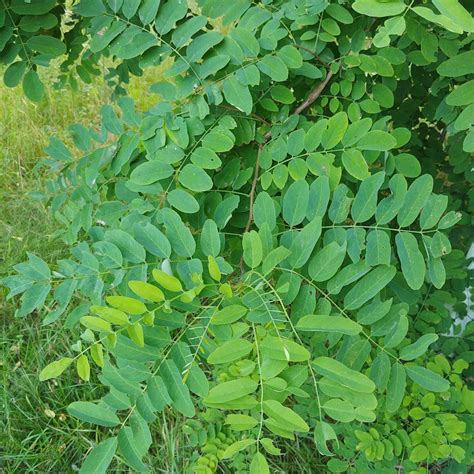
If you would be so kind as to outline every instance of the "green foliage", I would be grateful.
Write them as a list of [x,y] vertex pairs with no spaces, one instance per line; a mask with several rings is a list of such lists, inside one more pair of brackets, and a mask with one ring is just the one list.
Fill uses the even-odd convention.
[[[277,466],[283,440],[303,439],[314,443],[329,472],[403,469],[415,472],[437,462],[452,462],[461,471],[473,461],[468,445],[473,424],[460,418],[472,413],[472,393],[460,376],[472,360],[472,324],[457,331],[446,303],[466,317],[463,251],[467,250],[469,194],[462,192],[472,173],[469,162],[474,133],[469,112],[474,100],[469,62],[474,20],[458,1],[436,1],[432,7],[368,0],[349,2],[276,1],[263,3],[199,1],[189,7],[184,1],[82,0],[76,3],[71,17],[55,2],[13,0],[1,13],[6,85],[14,85],[22,79],[26,97],[40,101],[44,88],[35,69],[67,51],[63,71],[74,82],[73,69],[87,83],[101,55],[115,60],[106,77],[117,84],[151,66],[167,64],[164,79],[150,87],[161,100],[146,112],[138,112],[127,95],[102,108],[100,129],[71,125],[71,136],[82,157],[78,158],[58,139],[51,139],[46,163],[52,169],[48,201],[71,254],[52,268],[32,253],[3,282],[12,297],[21,295],[17,318],[48,308],[43,324],[57,323],[67,313],[64,325],[76,338],[71,354],[46,366],[39,375],[42,381],[57,377],[74,362],[80,379],[98,378],[106,394],[94,401],[71,402],[67,412],[85,423],[108,428],[106,438],[88,454],[82,469],[104,472],[116,455],[134,471],[146,472],[153,422],[168,408],[186,417],[190,442],[201,450],[193,468],[195,472],[215,472],[222,461],[236,472],[264,473]],[[72,30],[58,30],[59,19],[72,23]],[[41,24],[37,29],[24,30],[21,24]]]

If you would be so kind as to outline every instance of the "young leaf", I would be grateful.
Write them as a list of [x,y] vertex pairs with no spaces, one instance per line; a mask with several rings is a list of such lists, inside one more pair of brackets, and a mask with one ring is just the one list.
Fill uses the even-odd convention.
[[144,314],[147,310],[146,306],[140,301],[134,298],[121,296],[109,296],[105,299],[110,305],[128,314]]
[[98,343],[93,345],[92,345],[90,349],[90,354],[93,360],[98,366],[102,368],[104,365],[103,347],[102,344]]
[[245,431],[254,428],[259,423],[256,419],[252,417],[247,415],[237,414],[228,414],[225,420],[225,424],[230,425],[231,429],[237,431]]
[[248,438],[250,439],[245,439],[236,441],[227,447],[224,451],[222,455],[222,459],[229,459],[233,457],[234,455],[250,446],[254,445],[256,443],[256,439],[252,439]]
[[169,291],[174,292],[178,292],[183,291],[182,285],[180,281],[175,277],[163,271],[155,268],[152,272],[153,278],[164,288]]
[[67,367],[73,362],[73,358],[64,358],[53,362],[49,364],[43,368],[39,375],[39,381],[43,381],[55,378],[62,374]]
[[264,448],[266,452],[272,455],[281,455],[281,449],[276,447],[273,442],[270,438],[260,438],[260,443]]
[[132,280],[128,282],[129,288],[138,296],[142,298],[153,302],[157,302],[164,301],[165,297],[163,292],[157,287],[151,284],[141,281]]
[[144,347],[144,336],[143,329],[142,325],[138,322],[133,323],[127,326],[127,331],[129,335],[131,340],[138,346],[140,347]]
[[216,281],[220,281],[221,279],[221,273],[219,267],[215,258],[211,255],[209,255],[208,258],[208,270],[210,275],[212,279]]
[[342,139],[347,129],[348,125],[348,118],[346,112],[339,112],[332,116],[328,121],[326,130],[322,133],[321,143],[324,149],[331,149],[335,147]]
[[85,316],[80,319],[81,324],[87,328],[93,331],[111,333],[113,333],[112,327],[109,322],[97,317],[89,316]]
[[406,366],[406,371],[410,379],[425,389],[432,392],[444,392],[448,390],[450,385],[448,381],[430,370],[423,367],[415,366]]
[[252,350],[253,344],[247,340],[243,339],[234,339],[224,343],[220,345],[208,356],[207,361],[210,364],[227,364],[234,361],[242,358],[249,354]]
[[90,365],[87,356],[83,354],[77,358],[76,364],[77,372],[80,378],[85,381],[89,381],[90,375]]
[[331,399],[322,406],[325,412],[332,418],[336,420],[344,423],[348,423],[354,420],[356,415],[354,408],[351,404],[346,401],[338,399]]
[[250,467],[250,474],[270,474],[270,472],[268,464],[266,459],[264,455],[259,452],[256,452],[252,459],[252,461]]
[[121,325],[129,323],[128,317],[126,313],[117,309],[104,306],[93,305],[89,308],[91,312],[99,316],[103,319],[113,324]]

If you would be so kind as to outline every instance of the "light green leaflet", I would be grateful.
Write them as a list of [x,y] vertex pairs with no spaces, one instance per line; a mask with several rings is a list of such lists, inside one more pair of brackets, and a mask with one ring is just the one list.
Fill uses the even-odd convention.
[[390,265],[391,257],[390,235],[385,231],[375,229],[370,231],[367,236],[367,243],[366,256],[367,264],[371,266],[384,265]]
[[238,109],[247,114],[251,113],[253,104],[252,97],[249,91],[248,87],[240,83],[234,75],[224,81],[224,88],[223,86],[224,95],[227,101]]
[[244,234],[242,243],[243,249],[243,258],[245,263],[251,268],[255,268],[261,263],[263,255],[262,243],[258,233],[255,231],[251,231]]
[[418,242],[414,235],[406,232],[402,232],[397,234],[395,239],[397,251],[401,264],[402,272],[410,288],[416,290],[420,288],[424,281],[426,271],[426,267],[423,255],[419,249]]
[[252,343],[247,340],[243,339],[237,339],[228,341],[218,347],[208,356],[207,361],[210,364],[226,364],[242,358],[251,352],[253,346]]
[[354,222],[361,223],[368,221],[376,212],[378,192],[384,181],[385,176],[385,172],[379,172],[363,180],[352,204],[351,213]]
[[221,383],[210,390],[208,396],[204,399],[204,403],[223,403],[237,399],[254,392],[258,386],[257,382],[247,377]]
[[213,185],[212,181],[208,174],[201,168],[193,164],[186,164],[179,174],[179,182],[186,188],[196,192],[202,192],[207,191],[211,189]]
[[396,271],[395,267],[382,265],[377,267],[356,283],[346,295],[344,299],[344,305],[345,309],[350,310],[358,309],[365,303],[377,294],[392,280],[395,275]]
[[361,181],[370,176],[367,163],[361,151],[355,148],[349,148],[343,152],[342,156],[342,160],[345,170],[352,176]]
[[331,333],[331,332],[350,335],[357,335],[362,330],[362,326],[351,320],[345,317],[339,316],[311,315],[307,315],[299,319],[295,329],[302,331],[314,331]]
[[425,334],[420,337],[417,341],[409,345],[402,348],[400,352],[400,358],[407,361],[413,360],[419,357],[425,353],[430,345],[438,339],[438,335],[434,334]]
[[267,400],[263,402],[263,409],[266,415],[276,420],[277,422],[287,426],[291,430],[303,432],[309,431],[309,427],[305,421],[297,414],[292,410],[284,406],[276,400]]
[[309,194],[309,187],[306,180],[298,180],[291,184],[284,196],[283,205],[283,218],[288,225],[293,226],[300,224],[306,216],[306,211],[308,206]]
[[316,371],[321,374],[341,384],[346,387],[359,392],[366,393],[370,393],[374,391],[375,385],[371,380],[361,373],[351,369],[337,360],[322,356],[316,358],[313,363]]
[[91,402],[73,402],[68,406],[67,410],[70,415],[80,419],[83,421],[101,426],[108,427],[116,426],[120,421],[114,411],[113,411],[105,405],[100,406]]
[[443,378],[439,375],[430,370],[423,367],[407,365],[406,370],[407,374],[414,382],[418,384],[425,389],[434,392],[443,392],[449,389],[449,382]]
[[353,421],[355,418],[355,411],[353,406],[349,402],[338,399],[331,399],[322,406],[325,412],[332,418],[338,421],[346,423]]
[[335,147],[342,139],[347,129],[348,125],[348,120],[346,112],[339,112],[329,119],[327,123],[327,127],[322,134],[321,143],[324,149],[331,149]]
[[400,406],[405,393],[406,381],[406,372],[404,366],[397,362],[395,362],[392,366],[389,379],[387,388],[386,401],[386,405],[388,413],[394,413],[398,410]]
[[406,227],[413,223],[428,200],[431,194],[433,186],[433,178],[429,175],[423,175],[416,179],[410,186],[405,196],[404,202],[398,214],[397,220],[400,227]]
[[93,448],[83,463],[80,470],[80,474],[105,474],[115,454],[118,443],[116,436],[103,441]]
[[265,192],[261,192],[257,194],[254,205],[254,221],[258,228],[262,227],[263,223],[267,223],[270,230],[273,230],[276,224],[276,215],[275,206],[273,201],[269,194]]
[[336,242],[332,242],[317,252],[310,262],[309,267],[309,274],[314,281],[319,282],[328,280],[335,275],[342,264],[346,255],[346,249],[347,245],[345,241],[343,245],[340,245]]

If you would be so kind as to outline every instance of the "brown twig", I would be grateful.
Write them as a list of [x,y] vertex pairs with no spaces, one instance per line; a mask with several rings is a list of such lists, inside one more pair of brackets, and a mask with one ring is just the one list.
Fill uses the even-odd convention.
[[263,144],[259,144],[258,149],[257,157],[256,159],[254,177],[252,183],[251,190],[249,196],[250,201],[249,208],[249,216],[247,224],[244,230],[244,233],[248,232],[252,223],[253,219],[253,207],[256,189],[257,184],[259,176],[259,165],[260,155],[263,148]]
[[[255,168],[254,175],[249,196],[250,201],[249,204],[249,215],[248,220],[246,226],[244,230],[244,234],[250,230],[251,225],[253,221],[253,210],[256,188],[259,176],[259,167],[260,155],[263,148],[263,144],[258,144],[258,150],[255,164]],[[240,265],[241,273],[245,272],[244,271],[243,263],[243,254],[240,260]]]
[[[253,221],[253,209],[255,196],[259,175],[259,165],[260,157],[264,144],[259,144],[255,167],[254,175],[249,196],[250,201],[249,204],[249,215],[247,223],[244,230],[244,234],[249,231]],[[295,115],[299,115],[313,103],[321,94],[333,75],[333,72],[329,70],[325,79],[315,87],[306,100],[297,107],[293,113]],[[271,131],[269,131],[264,135],[265,143],[271,138]],[[241,271],[243,274],[243,255],[240,260],[240,265]]]
[[303,50],[309,53],[310,54],[322,64],[327,67],[328,65],[328,63],[322,59],[319,55],[310,49],[302,45],[298,44],[294,44],[295,47],[299,49]]
[[[267,125],[270,125],[268,121],[264,118],[255,113],[251,113],[250,116],[263,123]],[[217,107],[223,108],[230,111],[241,112],[240,110],[235,107],[224,104],[219,104]]]
[[297,115],[301,114],[302,112],[314,103],[316,99],[320,96],[326,86],[333,76],[333,71],[329,70],[325,79],[315,87],[304,102],[303,102],[295,109],[294,114]]

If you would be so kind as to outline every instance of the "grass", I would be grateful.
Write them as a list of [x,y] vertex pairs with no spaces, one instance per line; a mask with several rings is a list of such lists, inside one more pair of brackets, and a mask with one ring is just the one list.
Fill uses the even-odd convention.
[[[32,315],[22,320],[14,320],[14,302],[8,302],[2,297],[0,301],[0,312],[3,328],[1,341],[2,399],[2,420],[0,444],[2,448],[0,469],[4,472],[71,472],[72,463],[80,460],[83,451],[87,446],[84,434],[71,429],[72,422],[64,413],[65,405],[82,392],[87,393],[87,388],[78,386],[73,376],[55,384],[38,384],[38,370],[51,360],[54,352],[64,351],[69,343],[54,327],[41,327],[39,315]],[[1,143],[0,156],[2,171],[0,179],[0,276],[7,274],[13,265],[24,260],[28,251],[39,255],[50,262],[55,260],[65,252],[60,242],[53,238],[55,223],[42,202],[32,199],[30,193],[41,190],[44,185],[44,174],[34,169],[42,158],[50,135],[57,135],[69,142],[65,129],[73,122],[95,123],[97,111],[104,98],[104,89],[95,85],[74,93],[69,90],[56,91],[49,87],[47,99],[37,106],[26,100],[21,90],[0,86],[0,100],[2,104],[0,119]]]

